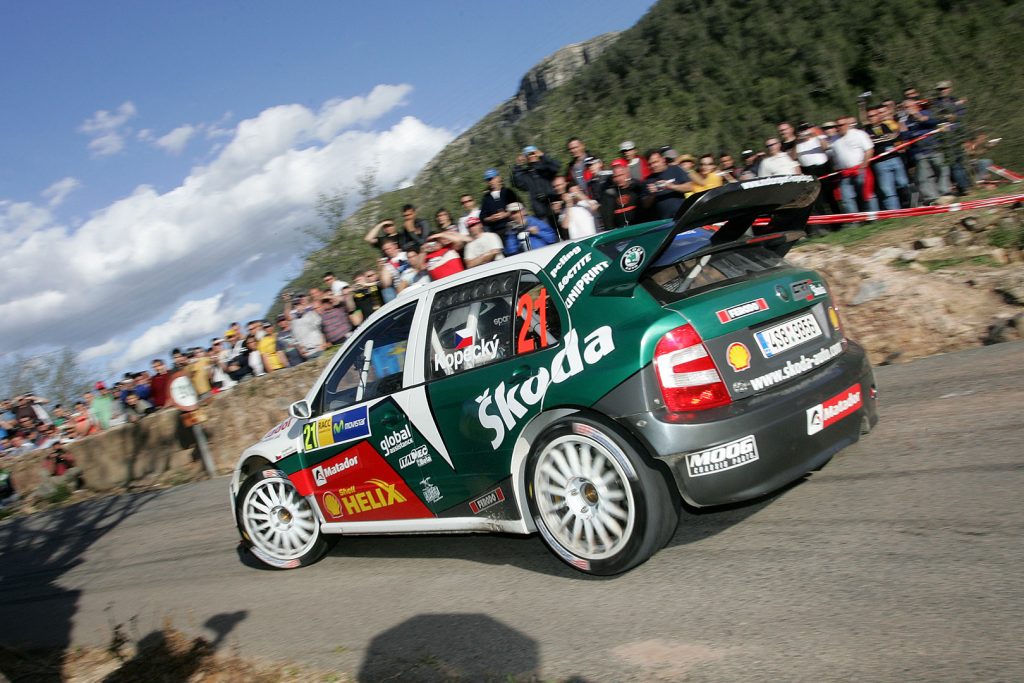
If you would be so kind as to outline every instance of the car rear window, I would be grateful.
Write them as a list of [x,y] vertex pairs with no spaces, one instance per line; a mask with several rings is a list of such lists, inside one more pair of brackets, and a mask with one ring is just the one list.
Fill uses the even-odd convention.
[[767,271],[785,266],[785,261],[774,252],[760,245],[751,246],[706,254],[657,268],[646,273],[643,280],[644,287],[661,303],[670,303],[715,287],[748,279]]

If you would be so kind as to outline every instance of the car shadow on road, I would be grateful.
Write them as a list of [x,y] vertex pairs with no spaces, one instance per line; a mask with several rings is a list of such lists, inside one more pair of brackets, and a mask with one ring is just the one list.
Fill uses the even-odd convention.
[[73,618],[77,610],[80,591],[68,589],[61,585],[61,579],[81,564],[84,553],[96,542],[143,506],[162,495],[162,490],[109,497],[39,514],[16,518],[0,523],[0,642],[4,647],[0,653],[0,680],[5,674],[10,680],[61,681],[60,670],[41,661],[28,678],[18,675],[24,662],[23,655],[28,652],[47,652],[41,659],[52,658],[59,664],[59,654],[52,654],[70,645]]
[[[540,653],[538,645],[533,639],[485,614],[474,613],[417,615],[377,635],[370,642],[356,678],[359,683],[376,683],[382,681],[411,681],[426,683],[457,681],[468,681],[513,683],[540,680]],[[562,683],[586,683],[586,679],[573,677],[558,680]]]

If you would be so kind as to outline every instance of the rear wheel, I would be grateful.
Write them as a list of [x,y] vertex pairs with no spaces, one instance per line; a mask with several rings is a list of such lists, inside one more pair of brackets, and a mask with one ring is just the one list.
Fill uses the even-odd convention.
[[574,416],[549,427],[537,440],[528,462],[526,474],[528,501],[535,524],[551,551],[572,566],[590,574],[609,575],[625,571],[645,561],[666,543],[678,523],[676,501],[664,477],[642,457],[630,438],[614,425],[590,417]]
[[281,569],[290,569],[314,563],[326,553],[331,544],[321,530],[319,520],[306,499],[300,495],[286,475],[278,470],[267,468],[251,474],[242,485],[236,499],[236,508],[239,531],[254,556],[269,566]]

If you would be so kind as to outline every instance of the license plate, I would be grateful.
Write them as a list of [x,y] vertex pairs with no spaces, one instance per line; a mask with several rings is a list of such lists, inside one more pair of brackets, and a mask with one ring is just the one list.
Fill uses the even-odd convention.
[[754,336],[764,357],[770,358],[812,339],[822,336],[822,331],[817,321],[811,312],[772,327],[756,332]]

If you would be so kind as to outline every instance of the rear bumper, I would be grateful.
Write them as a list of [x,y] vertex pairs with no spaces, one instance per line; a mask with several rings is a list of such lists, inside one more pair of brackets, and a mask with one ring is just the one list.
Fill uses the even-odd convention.
[[726,504],[761,496],[779,488],[827,462],[835,453],[858,440],[862,429],[877,424],[876,389],[872,370],[862,348],[851,341],[846,351],[832,363],[778,389],[719,408],[678,416],[669,416],[664,413],[643,413],[620,418],[620,422],[644,443],[653,457],[663,461],[670,469],[683,499],[695,506]]

